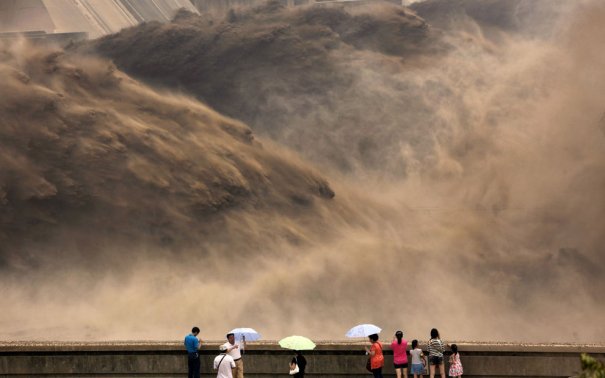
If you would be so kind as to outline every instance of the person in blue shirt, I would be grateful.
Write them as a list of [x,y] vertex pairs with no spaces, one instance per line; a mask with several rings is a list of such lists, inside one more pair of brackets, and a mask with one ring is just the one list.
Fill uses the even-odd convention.
[[188,355],[188,378],[200,378],[200,366],[201,366],[199,353],[198,350],[200,345],[200,341],[197,336],[201,330],[197,327],[193,327],[191,333],[185,337],[184,342]]

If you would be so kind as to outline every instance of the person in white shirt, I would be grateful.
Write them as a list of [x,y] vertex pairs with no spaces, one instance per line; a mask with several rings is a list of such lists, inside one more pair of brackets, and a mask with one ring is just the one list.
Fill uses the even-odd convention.
[[233,378],[233,369],[235,369],[236,365],[232,357],[226,353],[222,353],[215,357],[213,366],[216,371],[217,369],[217,378]]
[[415,378],[422,377],[426,364],[426,359],[422,350],[418,346],[418,340],[413,340],[411,346],[412,348],[409,353],[412,359],[411,366],[411,372]]
[[236,365],[234,372],[234,378],[244,378],[244,366],[241,351],[246,347],[245,338],[243,339],[242,343],[235,341],[235,337],[233,333],[226,334],[227,342],[220,346],[220,350],[223,351],[233,358]]

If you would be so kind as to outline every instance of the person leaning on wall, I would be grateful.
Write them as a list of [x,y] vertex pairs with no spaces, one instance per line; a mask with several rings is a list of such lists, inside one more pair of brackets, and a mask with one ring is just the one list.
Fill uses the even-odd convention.
[[188,355],[188,378],[200,378],[200,370],[201,366],[199,352],[199,348],[201,344],[201,341],[198,337],[200,330],[198,327],[193,327],[191,333],[185,337],[184,342]]

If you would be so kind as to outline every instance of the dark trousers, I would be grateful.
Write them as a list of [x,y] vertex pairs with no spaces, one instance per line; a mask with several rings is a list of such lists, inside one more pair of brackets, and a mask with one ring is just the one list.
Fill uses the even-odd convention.
[[372,369],[372,373],[374,377],[375,378],[383,378],[382,371],[382,367],[376,369]]
[[188,378],[200,378],[200,371],[201,365],[200,360],[199,353],[188,353]]

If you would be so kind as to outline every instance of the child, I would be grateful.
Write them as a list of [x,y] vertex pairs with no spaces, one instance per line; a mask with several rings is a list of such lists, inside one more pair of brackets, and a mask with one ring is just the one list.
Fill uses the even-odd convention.
[[414,376],[414,378],[418,378],[418,376],[422,376],[424,369],[426,365],[426,360],[422,351],[418,346],[418,340],[413,340],[411,345],[412,349],[410,352],[412,359],[411,372]]
[[458,351],[457,345],[456,344],[452,344],[451,346],[452,354],[449,359],[450,366],[449,371],[449,375],[452,377],[462,377],[463,373],[463,369]]

